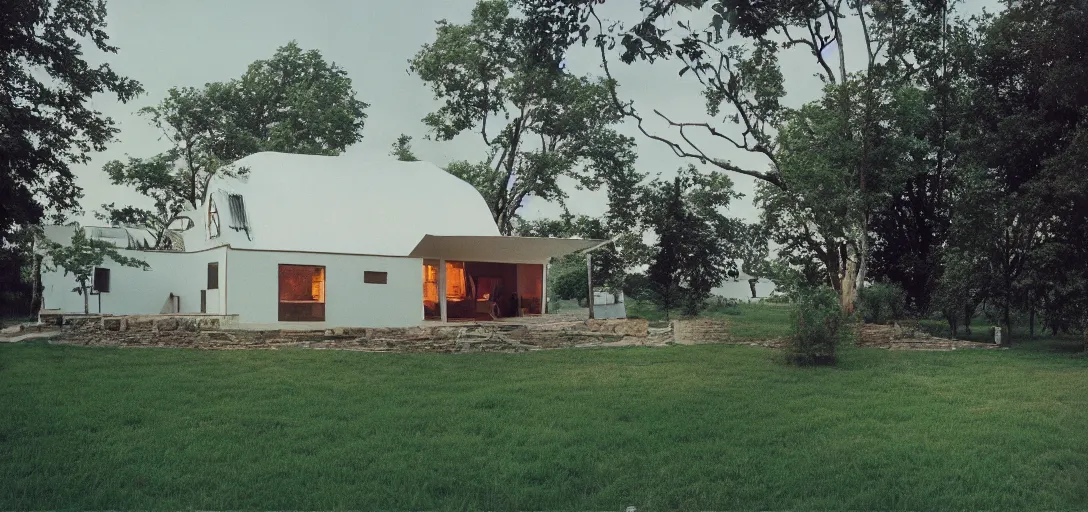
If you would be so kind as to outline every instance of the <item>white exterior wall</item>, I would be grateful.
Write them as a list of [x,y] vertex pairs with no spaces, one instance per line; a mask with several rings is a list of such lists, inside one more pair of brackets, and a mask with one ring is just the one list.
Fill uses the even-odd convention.
[[[110,269],[110,292],[88,296],[89,313],[120,314],[158,314],[171,293],[180,297],[181,313],[198,313],[200,309],[200,291],[207,286],[207,263],[219,262],[219,290],[208,290],[208,313],[223,313],[219,308],[223,299],[226,263],[226,247],[220,247],[212,250],[190,253],[152,252],[119,250],[122,255],[140,259],[148,263],[152,267],[148,270],[121,266],[108,259],[102,267]],[[83,313],[83,296],[71,290],[79,285],[71,274],[65,276],[62,270],[42,272],[44,309],[56,309],[70,313]]]
[[[278,322],[278,310],[279,264],[289,264],[324,266],[326,274],[325,305],[326,327],[401,327],[416,326],[422,323],[422,292],[423,282],[422,259],[393,257],[268,251],[231,250],[229,254],[229,268],[226,281],[228,313],[239,315],[238,322],[249,324],[276,324],[287,328],[294,322]],[[387,284],[367,284],[363,282],[364,271],[388,272]]]

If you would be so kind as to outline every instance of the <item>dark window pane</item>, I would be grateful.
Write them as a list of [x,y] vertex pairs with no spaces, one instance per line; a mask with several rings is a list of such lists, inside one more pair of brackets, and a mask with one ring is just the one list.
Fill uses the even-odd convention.
[[364,271],[364,283],[371,284],[387,284],[387,272]]
[[93,280],[93,290],[102,293],[108,293],[110,290],[110,269],[104,268],[95,268]]

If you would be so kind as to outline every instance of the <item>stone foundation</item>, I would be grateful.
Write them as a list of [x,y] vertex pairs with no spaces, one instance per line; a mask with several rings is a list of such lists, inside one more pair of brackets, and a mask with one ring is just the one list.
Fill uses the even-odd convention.
[[[731,336],[729,319],[694,319],[673,321],[668,328],[651,328],[645,319],[581,319],[537,317],[531,323],[496,322],[430,325],[406,328],[335,328],[324,330],[246,330],[234,328],[233,318],[210,315],[141,315],[131,316],[59,315],[37,325],[5,329],[0,338],[13,337],[29,330],[60,332],[51,343],[94,346],[156,347],[176,347],[206,349],[270,349],[294,347],[382,352],[511,352],[578,347],[661,346],[672,344],[734,343],[779,348],[785,343],[784,339],[756,340],[736,340]],[[907,324],[886,326],[866,324],[859,329],[857,346],[902,350],[952,350],[969,348],[998,349],[998,345],[932,337]]]
[[861,326],[857,346],[895,350],[927,350],[944,351],[962,349],[998,349],[1003,347],[992,343],[984,343],[935,337],[921,331],[917,326],[909,323],[887,325],[865,324]]
[[325,330],[251,330],[231,329],[217,317],[195,316],[160,316],[96,317],[82,316],[64,318],[64,334],[53,343],[91,346],[174,347],[209,349],[285,348],[294,347],[382,352],[512,352],[573,347],[618,346],[639,346],[663,344],[659,338],[649,336],[648,322],[644,320],[594,320],[533,324],[484,323],[457,325],[439,325],[404,328],[336,328]]

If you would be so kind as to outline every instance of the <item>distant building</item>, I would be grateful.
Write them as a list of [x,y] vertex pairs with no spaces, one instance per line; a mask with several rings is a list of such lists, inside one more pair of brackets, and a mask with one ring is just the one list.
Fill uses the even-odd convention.
[[[764,278],[758,279],[755,283],[751,283],[752,277],[742,272],[735,278],[728,278],[719,286],[712,289],[712,294],[721,297],[736,299],[742,302],[755,302],[769,297],[775,291],[775,285],[770,279]],[[753,284],[755,289],[755,298],[753,298],[752,287]]]

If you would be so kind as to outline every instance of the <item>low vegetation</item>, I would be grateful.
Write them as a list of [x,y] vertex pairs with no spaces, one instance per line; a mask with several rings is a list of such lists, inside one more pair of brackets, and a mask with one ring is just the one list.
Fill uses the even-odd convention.
[[786,360],[799,365],[823,365],[834,364],[839,346],[848,335],[850,328],[848,315],[843,312],[836,292],[828,287],[803,290],[798,297],[798,302],[791,314],[791,331],[786,348]]
[[[794,306],[787,304],[748,304],[724,299],[712,298],[698,317],[728,320],[730,333],[735,341],[760,341],[785,338],[790,332],[789,316]],[[648,301],[628,300],[626,304],[627,313],[631,317],[643,318],[650,321],[651,326],[660,327],[667,325],[664,312],[656,305]],[[680,320],[685,319],[680,310],[673,310],[670,318]]]

